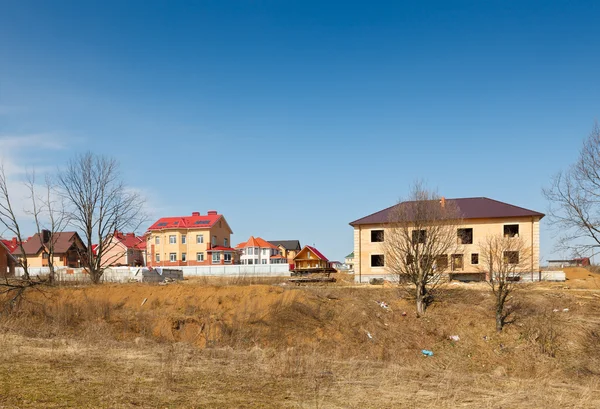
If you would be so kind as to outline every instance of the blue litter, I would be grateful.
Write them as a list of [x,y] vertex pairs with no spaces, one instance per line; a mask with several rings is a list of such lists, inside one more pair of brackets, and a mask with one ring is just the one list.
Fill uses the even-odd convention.
[[434,355],[433,351],[427,350],[425,350],[425,349],[421,351],[423,355],[428,356],[432,356]]

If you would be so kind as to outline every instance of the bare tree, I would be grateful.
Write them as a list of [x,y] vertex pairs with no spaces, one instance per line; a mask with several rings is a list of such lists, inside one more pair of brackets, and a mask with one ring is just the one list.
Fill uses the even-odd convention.
[[0,162],[0,224],[4,226],[17,240],[17,244],[20,251],[19,262],[24,271],[23,278],[25,280],[29,280],[30,278],[28,267],[27,256],[23,244],[23,238],[17,216],[16,216],[10,194],[6,175],[3,162]]
[[548,214],[550,219],[560,233],[558,247],[579,254],[588,251],[594,246],[600,245],[600,128],[596,122],[589,136],[584,142],[579,154],[578,160],[567,171],[561,172],[554,176],[551,185],[543,190],[543,194],[550,203]]
[[415,298],[417,315],[422,316],[428,306],[433,300],[435,290],[442,281],[443,274],[448,268],[448,254],[454,254],[458,246],[457,230],[461,222],[460,212],[453,201],[447,201],[434,192],[427,189],[418,181],[413,187],[408,201],[400,202],[392,209],[388,227],[384,230],[385,238],[383,242],[385,265],[388,271],[397,277],[400,286]]
[[526,246],[523,240],[518,237],[505,237],[501,235],[489,235],[481,242],[480,249],[481,271],[485,272],[488,284],[494,296],[495,308],[496,330],[501,331],[512,313],[512,309],[507,308],[507,304],[511,299],[514,292],[519,288],[517,283],[520,278],[519,274],[527,271],[532,256],[530,247]]
[[[82,260],[90,275],[92,282],[99,283],[105,270],[103,259],[110,249],[108,237],[116,231],[122,231],[126,230],[135,231],[145,219],[143,211],[144,203],[139,194],[127,188],[120,175],[118,162],[114,159],[98,155],[88,152],[70,161],[64,171],[60,172],[58,180],[62,193],[66,200],[70,223],[81,231],[87,248],[86,254],[81,254]],[[93,251],[94,245],[98,247]]]
[[50,175],[45,175],[45,184],[43,190],[43,194],[38,194],[35,181],[35,172],[27,175],[26,186],[30,194],[31,208],[27,213],[33,217],[37,231],[38,236],[48,263],[49,273],[49,280],[51,283],[55,281],[55,269],[54,262],[55,246],[61,232],[64,230],[68,223],[68,218],[65,210],[64,201],[58,194],[55,186]]

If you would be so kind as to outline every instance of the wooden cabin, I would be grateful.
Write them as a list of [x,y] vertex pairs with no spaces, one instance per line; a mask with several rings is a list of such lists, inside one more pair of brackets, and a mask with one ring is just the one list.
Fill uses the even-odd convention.
[[292,272],[298,274],[323,273],[330,273],[335,272],[335,269],[331,267],[329,260],[318,250],[311,246],[306,245],[294,258],[294,263],[292,268]]

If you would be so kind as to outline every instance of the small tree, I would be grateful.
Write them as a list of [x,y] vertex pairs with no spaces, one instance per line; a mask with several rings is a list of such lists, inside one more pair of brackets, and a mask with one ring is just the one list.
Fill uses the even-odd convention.
[[385,236],[383,244],[386,269],[397,278],[400,286],[415,298],[417,315],[422,317],[428,305],[433,301],[434,292],[442,280],[442,276],[448,267],[448,254],[454,253],[457,247],[457,230],[461,222],[460,211],[452,200],[446,200],[435,193],[424,188],[421,183],[416,183],[413,187],[408,201],[400,202],[392,209],[388,226],[384,232]]
[[24,273],[22,278],[29,281],[30,277],[28,267],[27,256],[23,244],[23,238],[17,216],[14,210],[11,198],[6,175],[3,162],[0,162],[0,225],[4,226],[17,240],[17,244],[19,249],[19,263],[23,269]]
[[50,176],[46,174],[44,188],[42,194],[36,194],[35,175],[35,171],[27,176],[26,185],[30,193],[31,209],[28,213],[33,216],[39,239],[43,248],[43,252],[47,257],[49,272],[49,280],[51,283],[55,281],[54,251],[56,243],[59,237],[58,233],[62,232],[68,223],[68,218],[65,211],[64,202],[57,193],[56,188]]
[[499,235],[492,235],[486,237],[484,241],[480,244],[480,250],[481,270],[486,273],[487,282],[494,296],[495,308],[496,330],[501,332],[513,311],[506,307],[514,292],[519,288],[517,283],[520,278],[519,273],[526,272],[531,258],[531,249],[525,245],[522,239],[518,237],[506,237]]
[[551,185],[543,190],[543,194],[550,203],[548,214],[551,221],[560,233],[558,247],[579,254],[589,251],[592,247],[600,245],[600,127],[596,123],[580,151],[578,160],[567,171],[558,173],[553,179]]
[[[138,193],[126,187],[120,175],[118,162],[114,159],[95,155],[89,152],[70,161],[66,169],[59,174],[58,183],[67,206],[69,219],[72,224],[81,231],[88,250],[81,257],[93,283],[99,283],[105,269],[103,259],[110,249],[108,237],[116,231],[122,231],[126,230],[135,231],[145,219],[143,212],[144,202]],[[96,251],[92,250],[96,244]]]

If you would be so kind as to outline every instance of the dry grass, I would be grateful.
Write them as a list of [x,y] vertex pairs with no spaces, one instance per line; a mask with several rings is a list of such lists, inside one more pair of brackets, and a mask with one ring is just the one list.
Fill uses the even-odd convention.
[[[424,319],[415,318],[411,302],[399,298],[396,289],[337,287],[287,287],[267,285],[202,285],[190,282],[165,286],[142,284],[113,285],[51,289],[46,294],[31,293],[16,314],[0,317],[0,407],[266,407],[317,408],[454,407],[494,408],[499,407],[600,407],[600,291],[566,289],[553,285],[532,286],[513,303],[518,320],[501,334],[495,333],[490,298],[484,286],[475,285],[450,285],[439,302],[433,305]],[[433,358],[422,357],[421,348],[434,350]],[[460,342],[450,341],[449,335],[460,335]],[[376,301],[385,301],[390,308],[382,308]]]

